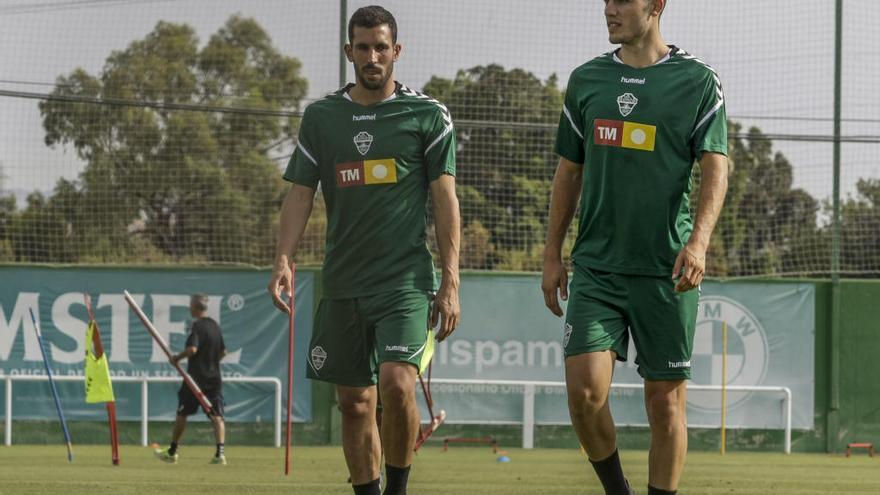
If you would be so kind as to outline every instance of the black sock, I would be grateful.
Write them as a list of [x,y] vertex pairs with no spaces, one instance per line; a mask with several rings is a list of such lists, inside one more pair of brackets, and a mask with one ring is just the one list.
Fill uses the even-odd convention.
[[365,484],[359,485],[353,485],[355,495],[381,495],[380,481],[378,478],[374,480]]
[[224,443],[217,443],[216,446],[216,450],[215,457],[218,457],[224,454]]
[[604,488],[606,495],[628,495],[631,493],[628,483],[623,474],[617,448],[607,459],[599,461],[590,461]]
[[676,495],[677,491],[669,491],[661,489],[656,488],[652,487],[654,486],[648,485],[648,495]]
[[170,446],[168,450],[168,454],[172,456],[176,454],[178,448],[178,444],[175,442],[171,442]]
[[406,495],[407,484],[411,466],[401,468],[392,466],[386,463],[385,465],[387,480],[384,495]]

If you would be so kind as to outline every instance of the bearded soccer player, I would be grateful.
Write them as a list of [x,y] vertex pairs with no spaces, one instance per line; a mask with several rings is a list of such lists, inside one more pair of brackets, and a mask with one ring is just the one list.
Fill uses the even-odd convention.
[[[645,405],[651,430],[648,494],[676,494],[687,450],[686,381],[689,377],[700,282],[703,278],[710,237],[721,209],[727,186],[727,127],[722,87],[714,69],[678,47],[665,44],[658,28],[666,0],[606,0],[604,13],[611,43],[621,46],[574,69],[569,80],[555,146],[560,159],[553,184],[542,284],[546,306],[557,316],[564,315],[558,299],[568,300],[563,336],[567,388],[571,421],[607,494],[634,494],[624,476],[618,456],[615,428],[608,401],[614,361],[626,361],[629,337],[634,341],[638,371],[645,381]],[[574,270],[570,288],[561,258],[561,245],[580,197],[579,229],[572,255]],[[702,176],[696,220],[689,213],[690,178],[694,162],[699,162]]]
[[[289,310],[279,295],[290,287],[289,261],[295,254],[308,219],[317,187],[321,187],[327,210],[327,235],[322,277],[323,296],[318,309],[308,357],[308,377],[335,383],[342,419],[343,448],[355,494],[380,494],[380,459],[384,448],[387,495],[405,494],[419,422],[414,383],[433,355],[433,328],[440,324],[436,339],[441,341],[454,331],[460,315],[458,259],[460,221],[455,186],[455,137],[449,112],[442,104],[393,80],[393,68],[401,53],[395,18],[378,5],[358,9],[349,20],[346,53],[356,72],[356,81],[308,106],[302,120],[298,143],[284,176],[292,185],[282,205],[277,255],[268,289],[279,309]],[[430,190],[442,268],[441,284],[434,299],[435,273],[426,241],[427,197]],[[375,415],[378,396],[383,407],[381,428],[376,426]]]

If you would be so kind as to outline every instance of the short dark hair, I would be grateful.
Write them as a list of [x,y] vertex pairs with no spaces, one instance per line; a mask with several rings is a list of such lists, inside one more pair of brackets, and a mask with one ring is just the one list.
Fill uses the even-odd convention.
[[208,307],[208,299],[207,295],[200,293],[191,295],[190,303],[196,310],[201,311],[206,311]]
[[380,6],[373,5],[360,8],[354,12],[348,24],[348,33],[349,43],[353,41],[354,29],[355,26],[366,28],[372,28],[386,24],[390,27],[392,42],[396,44],[397,38],[397,25],[394,16],[388,11]]

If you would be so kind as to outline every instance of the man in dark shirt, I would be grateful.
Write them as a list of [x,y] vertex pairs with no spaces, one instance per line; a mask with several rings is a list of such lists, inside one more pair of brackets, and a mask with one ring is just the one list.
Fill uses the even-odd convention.
[[[212,421],[216,442],[216,453],[211,463],[226,465],[224,450],[225,427],[223,416],[222,380],[220,370],[220,361],[227,354],[221,330],[217,322],[207,316],[208,298],[203,294],[194,294],[190,300],[190,312],[193,320],[184,350],[170,359],[171,363],[175,364],[184,359],[188,359],[187,372],[197,384],[211,404],[213,412],[207,416]],[[179,403],[170,447],[166,450],[157,450],[156,454],[159,459],[171,463],[176,463],[178,459],[178,445],[187,424],[187,416],[194,414],[198,411],[200,406],[197,399],[186,385],[182,384],[178,392]]]

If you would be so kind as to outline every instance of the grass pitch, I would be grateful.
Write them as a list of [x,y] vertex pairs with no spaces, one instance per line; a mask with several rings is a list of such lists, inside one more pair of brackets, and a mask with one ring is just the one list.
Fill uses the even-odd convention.
[[[213,448],[183,446],[179,464],[169,465],[155,459],[150,448],[124,446],[121,450],[121,467],[111,467],[109,446],[75,446],[73,464],[68,464],[64,446],[23,446],[0,447],[0,495],[60,494],[65,495],[203,494],[208,495],[295,494],[309,495],[352,494],[340,447],[294,447],[291,477],[283,477],[283,449],[231,446],[227,448],[228,466],[208,465]],[[490,448],[455,447],[444,453],[437,446],[428,446],[418,454],[410,480],[410,493],[417,495],[462,494],[469,495],[584,494],[601,495],[602,491],[581,453],[574,450],[531,450],[507,449],[511,463],[498,463]],[[723,457],[715,453],[696,452],[689,454],[685,475],[679,491],[682,495],[722,494],[880,494],[880,457],[870,458],[863,454],[849,458],[819,454],[729,453]],[[647,481],[647,452],[622,452],[624,467],[638,494],[644,494]]]

